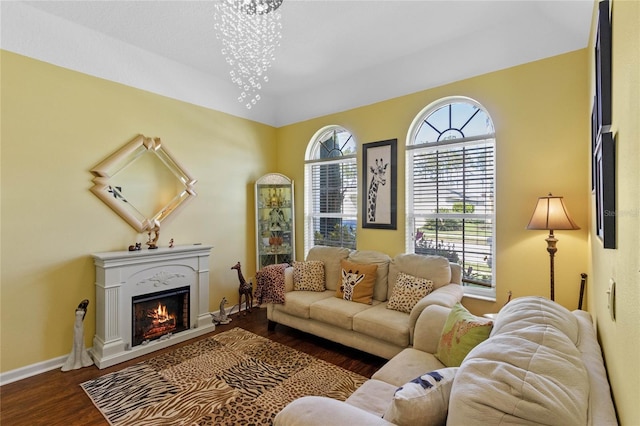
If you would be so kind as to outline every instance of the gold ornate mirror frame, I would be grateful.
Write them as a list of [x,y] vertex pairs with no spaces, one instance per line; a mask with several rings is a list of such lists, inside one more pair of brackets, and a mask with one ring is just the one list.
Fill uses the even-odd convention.
[[91,191],[110,207],[138,232],[144,232],[160,226],[161,222],[196,195],[193,187],[197,181],[181,166],[162,144],[160,138],[150,138],[143,135],[137,136],[90,171],[94,176]]

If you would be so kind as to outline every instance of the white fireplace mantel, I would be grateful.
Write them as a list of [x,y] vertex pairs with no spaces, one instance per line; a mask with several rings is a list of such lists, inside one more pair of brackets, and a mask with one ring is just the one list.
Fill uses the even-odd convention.
[[[151,250],[106,252],[93,254],[96,271],[96,329],[91,354],[97,366],[103,368],[138,357],[209,332],[215,329],[209,311],[209,259],[212,246],[196,244]],[[190,286],[190,328],[170,336],[132,347],[132,297],[186,286]]]

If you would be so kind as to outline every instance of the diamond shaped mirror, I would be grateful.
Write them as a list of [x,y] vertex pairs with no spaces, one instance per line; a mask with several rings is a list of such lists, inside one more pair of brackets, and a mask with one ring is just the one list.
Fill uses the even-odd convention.
[[193,187],[197,181],[171,156],[159,138],[151,138],[140,134],[91,170],[94,185],[90,190],[110,207],[138,232],[145,232],[159,225],[162,221],[196,195]]

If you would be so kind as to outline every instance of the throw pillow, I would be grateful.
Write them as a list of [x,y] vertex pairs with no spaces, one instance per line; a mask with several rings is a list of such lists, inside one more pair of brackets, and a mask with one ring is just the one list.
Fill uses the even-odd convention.
[[397,389],[392,400],[383,417],[387,421],[400,425],[445,425],[448,413],[449,397],[454,379],[458,368],[445,368],[427,373],[417,378]]
[[341,278],[336,291],[336,297],[355,302],[367,304],[372,304],[374,286],[377,276],[377,270],[378,266],[375,264],[363,264],[353,263],[346,260],[341,260]]
[[325,291],[324,264],[322,261],[306,261],[302,262],[298,261],[294,261],[293,269],[294,291],[314,291],[318,292]]
[[403,312],[410,313],[418,301],[433,291],[433,282],[430,280],[409,275],[399,271],[396,283],[393,289],[392,294],[387,304],[387,308]]
[[435,356],[447,367],[455,367],[460,366],[463,360],[470,351],[476,346],[488,338],[493,325],[493,321],[483,318],[477,317],[472,314],[458,302],[454,306],[449,314],[444,326]]

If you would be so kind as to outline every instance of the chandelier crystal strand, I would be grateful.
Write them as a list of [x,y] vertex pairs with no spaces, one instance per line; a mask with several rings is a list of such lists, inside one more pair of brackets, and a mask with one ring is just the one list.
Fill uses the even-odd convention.
[[260,100],[259,92],[263,83],[268,82],[267,72],[275,60],[275,51],[280,45],[282,25],[280,13],[277,9],[283,0],[223,0],[216,2],[215,25],[216,35],[222,42],[223,46],[221,51],[231,69],[230,74],[231,80],[240,90],[238,101],[245,104],[248,110]]

